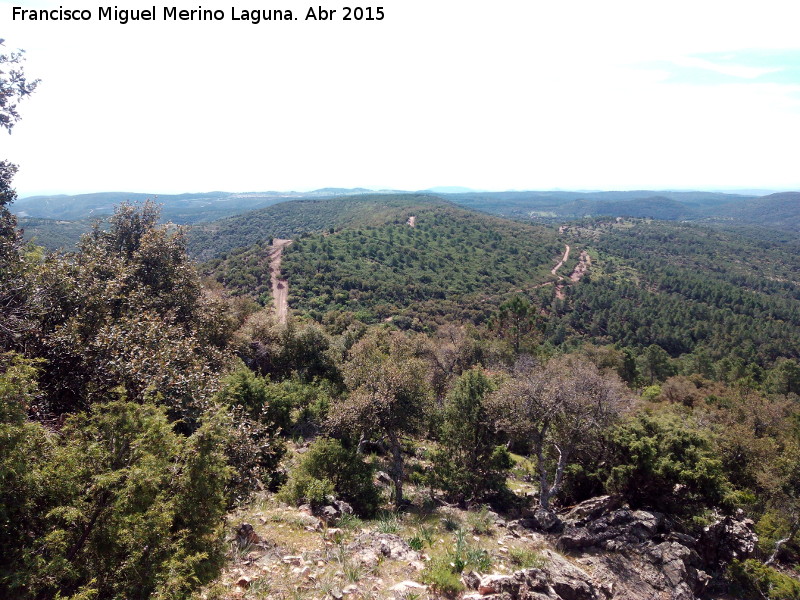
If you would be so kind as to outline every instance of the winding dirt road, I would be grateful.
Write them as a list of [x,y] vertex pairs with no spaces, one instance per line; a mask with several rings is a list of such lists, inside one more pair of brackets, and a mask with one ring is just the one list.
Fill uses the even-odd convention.
[[280,268],[283,249],[293,242],[288,239],[274,239],[271,250],[269,251],[272,292],[274,302],[276,318],[280,324],[285,324],[288,316],[288,281],[280,277],[281,273]]
[[556,273],[567,260],[568,260],[570,252],[570,246],[565,244],[565,252],[562,259],[559,261],[551,271],[552,274],[559,277],[559,281],[564,278]]

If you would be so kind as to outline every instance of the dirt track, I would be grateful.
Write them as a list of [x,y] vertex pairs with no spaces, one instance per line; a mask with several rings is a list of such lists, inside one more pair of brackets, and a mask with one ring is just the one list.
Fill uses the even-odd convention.
[[283,248],[291,244],[292,240],[284,239],[274,239],[271,249],[269,253],[272,290],[277,321],[282,324],[285,324],[288,316],[288,280],[279,278],[281,274],[280,269]]
[[564,278],[556,273],[567,260],[568,260],[570,252],[570,246],[565,244],[565,252],[562,259],[559,261],[551,271],[552,274],[559,277],[559,281]]
[[579,256],[579,260],[575,268],[570,276],[571,281],[578,282],[585,275],[589,268],[591,264],[591,259],[588,253],[584,249]]

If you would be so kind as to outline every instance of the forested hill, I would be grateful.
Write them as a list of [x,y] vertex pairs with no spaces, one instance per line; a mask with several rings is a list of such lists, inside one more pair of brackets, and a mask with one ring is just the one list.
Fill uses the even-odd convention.
[[567,300],[550,317],[546,335],[556,342],[573,335],[600,343],[612,343],[641,348],[656,344],[674,357],[685,355],[696,361],[730,358],[740,364],[770,365],[778,356],[800,357],[800,264],[797,260],[800,242],[797,237],[769,240],[695,225],[653,221],[620,222],[596,220],[569,227],[564,234],[589,246],[595,258],[590,275],[578,285],[567,288]]
[[154,193],[106,192],[71,195],[32,196],[18,199],[12,207],[15,214],[21,218],[27,217],[44,219],[75,220],[106,217],[112,214],[116,206],[124,202],[142,202],[153,199],[162,206],[161,214],[162,220],[182,224],[205,222],[294,199],[361,195],[371,191],[361,188],[348,189],[340,188],[325,188],[308,192],[276,191],[235,193],[218,191],[198,193],[166,194]]
[[282,203],[192,228],[189,238],[189,249],[192,254],[201,259],[210,259],[229,252],[235,248],[242,248],[253,244],[267,242],[272,238],[294,238],[305,233],[328,231],[355,223],[367,224],[384,222],[393,215],[396,209],[413,207],[422,204],[450,205],[447,201],[432,195],[420,194],[370,194],[332,197],[321,199],[302,199]]
[[520,192],[451,194],[447,196],[453,202],[471,208],[513,218],[538,220],[583,218],[589,216],[633,217],[677,221],[691,221],[712,225],[753,225],[794,232],[800,231],[800,193],[788,192],[759,196],[707,192],[627,191],[623,192]]
[[718,219],[733,223],[746,223],[776,229],[800,233],[800,192],[786,192],[753,199],[746,202],[729,204],[719,208],[714,216]]
[[[400,205],[437,199],[470,209],[520,220],[551,224],[593,216],[626,217],[695,222],[722,227],[755,226],[796,233],[800,230],[800,193],[790,192],[762,196],[713,192],[681,191],[536,192],[443,192],[439,190],[414,193],[393,191],[372,192],[362,188],[326,188],[309,192],[192,193],[173,195],[134,194],[113,192],[72,196],[46,196],[23,198],[12,205],[28,238],[50,250],[74,247],[81,233],[88,230],[91,219],[108,217],[115,205],[125,201],[139,202],[151,197],[162,206],[162,221],[192,226],[198,229],[193,235],[192,248],[195,254],[207,258],[260,240],[264,236],[295,236],[305,232],[340,227],[376,210],[380,206]],[[245,232],[244,240],[234,239]]]
[[[496,322],[499,305],[516,297],[530,306],[526,319],[533,321],[529,341],[534,345],[545,342],[553,347],[588,341],[643,349],[655,344],[668,355],[711,364],[724,359],[734,361],[726,368],[743,370],[747,364],[765,369],[779,357],[800,357],[800,266],[796,259],[800,243],[794,236],[771,239],[696,225],[641,219],[589,219],[556,229],[522,224],[434,201],[388,207],[357,218],[358,211],[336,213],[339,225],[333,234],[327,227],[331,219],[315,226],[324,233],[300,237],[284,252],[282,270],[289,283],[289,305],[296,314],[305,314],[322,323],[389,321],[403,329],[422,329],[446,322],[471,322],[478,325]],[[264,304],[270,303],[267,232],[284,237],[288,229],[264,229],[260,241],[250,247],[233,250],[206,264],[206,271],[235,293],[249,295]],[[582,250],[587,250],[592,264],[580,282],[568,281]],[[569,245],[570,258],[559,270],[560,281],[550,272]],[[250,234],[231,230],[224,239],[243,240]],[[300,219],[296,202],[281,207]],[[352,224],[342,225],[344,214]],[[277,211],[278,205],[261,213]],[[414,215],[414,228],[407,220]]]
[[[416,202],[398,201],[391,204],[371,204],[367,213],[362,201],[346,204],[347,211],[335,214],[340,223],[345,218],[355,222],[332,233],[324,226],[325,233],[298,238],[284,253],[282,272],[289,279],[291,307],[320,319],[327,315],[329,319],[342,312],[351,313],[365,322],[392,319],[403,328],[429,319],[431,323],[451,320],[485,321],[495,307],[510,295],[555,279],[549,272],[564,252],[564,246],[551,229],[520,224],[456,207],[435,198],[417,197]],[[208,271],[228,288],[267,301],[269,297],[264,258],[269,250],[266,239],[251,246],[232,251],[206,265]],[[301,204],[293,202],[284,209],[297,211]],[[266,228],[278,238],[280,230]],[[261,212],[273,213],[277,206]],[[332,207],[331,200],[321,206]]]

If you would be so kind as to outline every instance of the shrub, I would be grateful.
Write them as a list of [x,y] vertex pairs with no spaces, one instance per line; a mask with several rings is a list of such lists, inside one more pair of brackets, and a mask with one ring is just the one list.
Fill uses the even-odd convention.
[[230,410],[230,434],[224,451],[233,470],[229,486],[229,503],[240,502],[247,499],[253,491],[265,487],[275,491],[284,481],[284,474],[277,468],[286,450],[284,442],[270,431],[270,427],[259,421],[251,419],[240,405]]
[[430,484],[444,491],[448,498],[457,502],[480,501],[502,494],[506,488],[506,477],[513,464],[510,456],[504,446],[499,445],[499,439],[487,410],[485,398],[493,390],[493,384],[481,370],[474,369],[464,373],[457,381],[445,404],[440,435],[440,448],[431,455],[433,465]]
[[430,586],[436,593],[446,597],[454,597],[465,589],[460,579],[460,572],[455,574],[446,557],[438,559],[432,560],[423,571],[421,575],[422,581]]
[[397,514],[390,511],[382,511],[378,517],[378,521],[377,532],[385,534],[394,534],[398,532],[400,528],[400,521]]
[[466,520],[468,525],[473,533],[478,535],[490,533],[494,523],[494,518],[489,513],[487,506],[483,505],[476,511],[470,511],[467,515]]
[[[22,598],[88,597],[142,599],[154,597],[188,597],[196,588],[216,577],[224,559],[223,522],[226,506],[225,488],[231,474],[223,451],[229,424],[224,412],[209,415],[194,434],[186,438],[175,433],[162,408],[123,401],[95,405],[90,412],[70,417],[59,435],[45,434],[40,425],[23,424],[24,443],[17,450],[38,449],[27,456],[27,503],[20,506],[13,525],[17,528],[4,547],[4,566],[0,572],[0,596]],[[4,477],[0,496],[6,495],[10,481]]]
[[319,479],[298,467],[292,472],[284,486],[280,489],[279,498],[287,503],[297,505],[304,504],[308,504],[315,508],[323,505],[326,501],[326,497],[334,494],[333,484],[327,478]]
[[379,491],[373,482],[373,467],[363,461],[355,451],[344,448],[338,440],[327,438],[320,438],[312,444],[291,473],[288,482],[281,491],[281,496],[290,503],[308,502],[313,504],[322,502],[326,494],[334,494],[351,504],[356,512],[363,517],[374,514],[380,503]]
[[661,396],[662,390],[660,385],[655,384],[645,387],[642,391],[641,396],[643,400],[650,401],[655,401]]
[[709,507],[723,505],[730,492],[730,486],[724,474],[720,460],[713,454],[709,440],[703,433],[692,428],[676,416],[664,414],[660,415],[641,414],[612,430],[610,436],[614,464],[609,481],[610,490],[621,494],[634,505],[651,507],[666,512],[688,515],[701,511]]
[[460,580],[460,575],[465,569],[470,568],[482,573],[490,570],[492,566],[491,558],[486,550],[470,545],[467,541],[466,530],[460,529],[454,533],[454,543],[445,554],[431,560],[422,573],[422,580],[433,588],[437,593],[447,596],[455,596],[465,588]]
[[224,378],[218,396],[219,400],[231,407],[238,407],[253,420],[262,422],[273,433],[286,430],[290,427],[291,400],[284,395],[271,393],[269,378],[259,376],[243,365],[238,369]]
[[800,582],[769,567],[755,560],[750,559],[743,561],[734,560],[728,568],[728,575],[732,582],[733,591],[745,599],[796,600],[800,600]]
[[546,561],[537,551],[526,548],[510,548],[508,556],[511,564],[522,569],[535,568],[541,568],[545,565]]

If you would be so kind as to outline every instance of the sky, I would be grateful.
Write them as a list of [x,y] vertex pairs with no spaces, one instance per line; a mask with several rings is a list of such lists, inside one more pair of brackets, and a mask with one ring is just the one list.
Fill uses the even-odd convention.
[[[21,120],[10,135],[0,134],[0,156],[20,165],[15,184],[19,195],[116,191],[163,193],[222,191],[313,190],[324,186],[411,190],[450,185],[486,190],[757,189],[800,190],[800,36],[796,35],[800,9],[794,1],[698,1],[384,0],[356,5],[384,9],[381,21],[342,21],[347,1],[237,0],[180,3],[151,0],[102,5],[102,0],[0,1],[0,36],[6,40],[3,50],[25,49],[27,75],[42,80],[35,94],[20,102]],[[90,21],[12,21],[12,8],[88,9]],[[131,9],[155,8],[156,20],[123,23],[97,19],[99,7]],[[296,20],[254,23],[232,20],[232,13],[265,8],[291,10]],[[164,21],[164,7],[220,9],[223,20]],[[328,21],[305,20],[310,7],[337,11]]]

